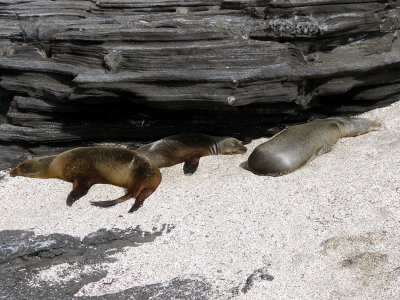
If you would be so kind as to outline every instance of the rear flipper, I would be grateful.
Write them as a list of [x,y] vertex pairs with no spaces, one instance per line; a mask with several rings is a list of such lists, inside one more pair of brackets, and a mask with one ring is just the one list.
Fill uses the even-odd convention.
[[133,194],[131,193],[127,193],[127,194],[118,198],[114,200],[104,201],[96,201],[90,202],[92,205],[100,207],[109,207],[114,205],[118,203],[124,202],[124,201],[128,200],[133,197]]
[[155,190],[155,189],[146,188],[141,191],[141,192],[136,198],[136,200],[134,204],[128,212],[129,213],[131,213],[139,209],[142,205],[145,199],[151,195]]
[[194,174],[197,169],[199,164],[200,156],[198,155],[194,155],[187,159],[186,158],[183,168],[184,174],[189,176],[190,175]]
[[72,206],[73,203],[78,200],[82,197],[85,196],[92,185],[87,181],[80,181],[77,179],[75,179],[73,183],[73,189],[70,193],[67,198],[66,203],[68,206]]

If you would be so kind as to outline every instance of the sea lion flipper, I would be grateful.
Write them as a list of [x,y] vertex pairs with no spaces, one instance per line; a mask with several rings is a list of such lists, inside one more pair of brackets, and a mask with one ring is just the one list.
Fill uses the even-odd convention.
[[110,200],[108,201],[91,201],[90,204],[94,206],[103,207],[109,207],[114,205],[118,203],[119,202],[115,202],[115,200]]
[[67,198],[66,203],[68,206],[72,206],[72,204],[88,193],[88,191],[92,185],[89,182],[76,179],[75,179],[73,183],[73,189],[70,193]]
[[73,204],[75,202],[81,198],[82,197],[78,197],[73,195],[73,191],[71,191],[67,198],[66,202],[67,206],[71,207]]
[[199,161],[201,156],[196,154],[189,157],[191,158],[186,159],[185,162],[183,166],[183,170],[185,175],[192,175],[197,170],[199,163]]
[[123,202],[133,197],[132,193],[127,193],[127,194],[118,198],[114,200],[104,201],[94,201],[90,202],[91,204],[92,205],[102,207],[109,207],[115,205],[115,204]]
[[139,205],[134,204],[129,210],[128,213],[132,213],[136,211],[141,207],[143,203],[142,203]]
[[151,195],[155,190],[155,189],[146,188],[141,191],[141,192],[136,198],[136,200],[133,206],[132,206],[128,212],[129,213],[131,213],[135,211],[141,207],[145,199]]

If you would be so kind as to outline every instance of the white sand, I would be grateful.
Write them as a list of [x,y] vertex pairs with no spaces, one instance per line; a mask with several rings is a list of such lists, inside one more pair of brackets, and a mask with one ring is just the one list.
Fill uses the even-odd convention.
[[[384,125],[381,130],[357,137],[341,139],[331,152],[319,157],[296,172],[278,178],[257,176],[239,167],[255,147],[267,139],[261,139],[251,142],[247,155],[206,157],[201,159],[199,168],[193,176],[184,176],[181,165],[162,169],[163,181],[154,194],[146,200],[143,207],[133,214],[126,214],[134,200],[106,209],[91,206],[88,201],[113,199],[123,194],[123,189],[106,185],[95,185],[89,193],[70,208],[64,204],[72,184],[56,180],[46,180],[6,177],[0,181],[1,209],[0,229],[29,229],[38,234],[63,233],[82,237],[101,228],[124,228],[139,225],[146,229],[165,224],[175,224],[177,228],[148,244],[128,249],[116,255],[118,261],[104,266],[110,272],[104,280],[84,286],[76,295],[98,295],[117,292],[135,286],[167,281],[179,276],[200,276],[209,281],[220,294],[217,299],[226,299],[233,295],[228,291],[235,287],[242,288],[247,278],[255,270],[266,266],[275,280],[257,282],[247,294],[240,293],[234,299],[400,299],[400,101],[388,107],[372,111],[361,116],[379,119]],[[55,266],[56,272],[67,265]],[[41,278],[50,278],[43,272]]]

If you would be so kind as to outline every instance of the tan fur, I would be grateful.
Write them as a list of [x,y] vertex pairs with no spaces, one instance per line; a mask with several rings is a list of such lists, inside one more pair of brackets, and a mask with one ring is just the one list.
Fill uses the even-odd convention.
[[110,184],[126,188],[128,191],[126,195],[115,200],[99,202],[94,202],[93,205],[104,206],[109,206],[126,200],[132,197],[136,197],[136,201],[131,210],[138,208],[142,203],[158,186],[161,181],[161,174],[158,168],[151,163],[147,158],[142,155],[131,150],[115,147],[83,147],[70,150],[54,156],[41,157],[28,160],[21,163],[9,174],[12,176],[21,176],[37,178],[58,178],[70,182],[74,184],[73,190],[68,197],[67,204],[70,205],[81,197],[86,194],[90,187],[94,184],[100,183],[105,184]]
[[260,175],[266,175],[277,176],[289,173],[299,168],[317,156],[329,152],[340,138],[345,137],[351,137],[369,132],[377,129],[381,126],[378,122],[363,118],[353,118],[339,117],[312,121],[305,124],[288,127],[288,128],[276,135],[268,141],[256,147],[249,157],[248,162],[248,169],[254,173]]

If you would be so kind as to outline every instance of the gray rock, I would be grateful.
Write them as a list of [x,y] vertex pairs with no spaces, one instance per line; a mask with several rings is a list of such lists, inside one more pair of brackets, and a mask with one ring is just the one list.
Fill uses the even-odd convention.
[[[144,1],[104,0],[95,1],[6,0],[0,7],[0,96],[3,120],[10,100],[4,100],[2,94],[16,96],[7,114],[7,126],[0,129],[0,145],[17,144],[25,149],[31,144],[62,144],[66,146],[97,141],[154,140],[162,136],[193,130],[240,137],[256,134],[260,135],[273,126],[302,121],[320,114],[327,115],[359,112],[391,103],[398,95],[400,52],[399,32],[400,6],[397,1],[358,1],[340,0],[287,1],[281,0],[216,1],[176,0]],[[149,124],[150,128],[144,129],[142,124]]]

